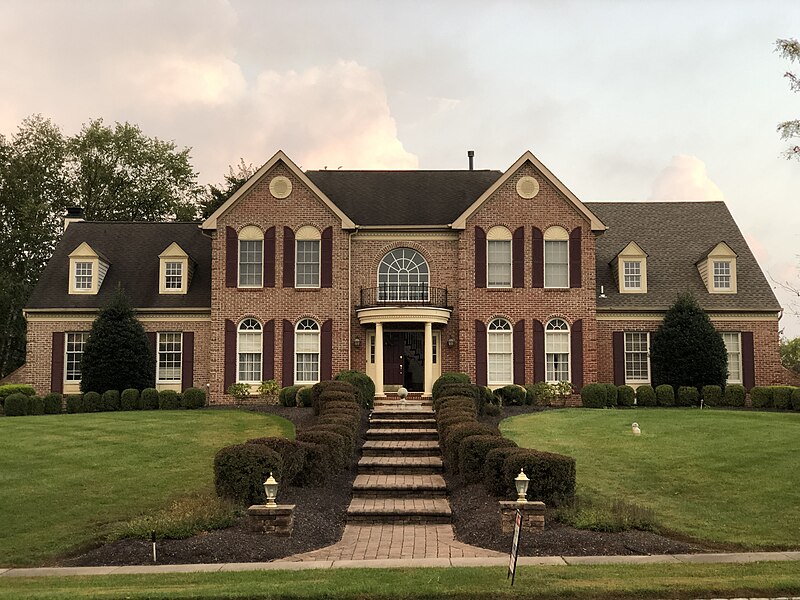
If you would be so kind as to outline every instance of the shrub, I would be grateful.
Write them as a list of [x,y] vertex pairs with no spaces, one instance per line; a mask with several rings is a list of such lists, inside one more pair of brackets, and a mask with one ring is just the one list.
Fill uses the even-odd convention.
[[247,400],[250,395],[250,386],[245,383],[234,383],[229,386],[227,390],[227,394],[233,396],[233,397],[237,403],[241,403]]
[[43,398],[39,396],[27,396],[28,405],[27,408],[27,415],[45,415],[45,408]]
[[247,506],[254,504],[265,504],[265,495],[263,484],[271,472],[278,481],[282,480],[282,459],[279,453],[264,444],[237,444],[225,447],[218,451],[214,459],[214,468],[215,486],[217,494],[240,505]]
[[28,400],[29,396],[21,393],[13,393],[6,397],[4,407],[4,409],[6,416],[24,416],[28,414],[29,405]]
[[352,409],[357,409],[360,415],[360,407],[357,402],[355,394],[345,392],[333,391],[324,391],[317,400],[317,415],[324,414],[327,410],[329,405],[339,406],[343,403],[348,404],[354,408]]
[[558,398],[561,406],[564,406],[568,397],[575,391],[571,382],[562,380],[557,382],[548,384],[551,389],[553,396]]
[[102,397],[99,393],[95,392],[86,392],[83,397],[83,401],[85,412],[92,413],[96,412],[100,412],[103,408]]
[[140,405],[142,410],[157,410],[159,407],[159,392],[154,388],[147,388],[142,390],[140,398]]
[[445,372],[434,382],[432,390],[433,399],[438,398],[439,392],[442,386],[446,384],[457,383],[468,384],[472,382],[466,373],[458,372]]
[[321,445],[325,447],[330,456],[330,462],[333,469],[337,471],[342,470],[349,461],[349,453],[347,447],[347,441],[342,435],[329,431],[316,431],[302,430],[295,438],[299,441],[308,442]]
[[[353,385],[345,381],[323,381],[312,386],[312,405],[314,409],[314,414],[319,415],[321,407],[320,404],[320,399],[323,394],[326,394],[326,401],[338,399],[354,402],[358,392]],[[334,392],[338,392],[342,395],[335,398]]]
[[140,400],[139,391],[133,388],[124,389],[120,398],[120,409],[124,411],[140,410]]
[[484,408],[489,405],[499,405],[499,399],[495,395],[492,389],[487,386],[480,386],[480,406]]
[[704,405],[715,407],[723,405],[723,396],[722,387],[715,385],[708,385],[702,387],[702,397]]
[[627,385],[622,385],[617,387],[617,402],[619,406],[630,407],[634,405],[635,394],[635,390],[631,386]]
[[618,403],[618,390],[616,385],[612,384],[600,384],[604,386],[606,393],[606,407],[616,407]]
[[282,459],[282,476],[284,481],[280,481],[280,483],[290,483],[295,480],[304,468],[306,459],[306,450],[304,446],[296,441],[278,437],[263,437],[252,439],[247,441],[248,444],[260,444],[268,447],[279,454]]
[[312,386],[308,385],[299,388],[296,394],[296,402],[297,406],[304,407],[312,407]]
[[773,404],[776,409],[788,410],[792,408],[792,404],[791,400],[792,394],[795,388],[790,386],[772,386],[773,394]]
[[274,403],[274,399],[278,396],[281,388],[275,379],[271,379],[262,381],[258,389],[259,394],[265,402],[270,401]]
[[769,387],[753,387],[750,391],[750,397],[753,408],[763,409],[764,408],[773,408],[773,390]]
[[473,414],[477,414],[475,403],[469,398],[461,396],[454,396],[452,397],[448,397],[437,400],[440,404],[436,407],[437,415],[440,411],[457,408],[469,412]]
[[462,440],[468,437],[476,435],[492,435],[500,437],[499,431],[495,428],[478,423],[463,423],[465,424],[455,425],[448,429],[447,433],[444,439],[443,449],[445,452],[448,466],[453,473],[458,473],[459,463],[459,448]]
[[[451,428],[455,426],[470,423],[478,423],[475,417],[466,413],[462,413],[460,414],[455,414],[441,419],[437,421],[437,429],[441,440],[445,438]],[[440,444],[443,444],[440,440]]]
[[352,413],[333,411],[327,412],[319,418],[317,424],[337,424],[346,425],[353,434],[354,435],[358,432],[360,423],[360,416]]
[[[616,388],[613,384],[591,383],[583,386],[580,392],[583,406],[589,408],[605,408],[609,406],[616,406],[616,396],[617,392]],[[613,401],[609,399],[609,393],[612,386],[614,389]]]
[[800,387],[794,389],[791,396],[792,408],[796,411],[800,411]]
[[172,410],[179,409],[181,406],[180,398],[177,392],[173,390],[161,390],[159,393],[159,410]]
[[517,447],[516,443],[509,439],[501,436],[493,435],[475,435],[464,438],[461,442],[459,448],[459,470],[465,482],[469,483],[481,481],[483,474],[483,469],[486,456],[489,450],[502,447]]
[[678,388],[677,405],[686,407],[699,405],[699,393],[696,387],[690,386],[681,386]]
[[483,410],[483,414],[490,416],[499,416],[502,412],[501,406],[494,404],[485,404]]
[[81,413],[85,412],[85,406],[83,400],[83,396],[80,394],[74,394],[70,395],[67,395],[65,399],[66,411],[67,413],[72,414]]
[[323,423],[319,422],[317,424],[303,429],[301,433],[320,432],[330,432],[341,436],[344,440],[344,445],[342,457],[342,465],[346,466],[350,461],[354,452],[356,443],[356,434],[353,428],[347,424],[330,422]]
[[322,485],[330,478],[333,473],[332,457],[329,448],[324,445],[300,440],[296,440],[296,444],[304,451],[305,461],[302,469],[292,480],[292,484],[301,486],[312,485],[317,486]]
[[185,389],[181,396],[181,407],[187,409],[200,409],[205,407],[206,403],[206,394],[204,390],[193,387]]
[[470,398],[477,403],[481,394],[482,387],[473,384],[457,383],[447,383],[440,386],[437,401],[442,401],[444,398],[449,397],[458,396]]
[[657,406],[657,399],[655,389],[650,385],[641,385],[637,387],[636,392],[637,401],[636,402],[637,406],[641,406],[650,407]]
[[675,396],[673,387],[667,384],[663,384],[655,387],[656,398],[658,406],[675,406]]
[[454,405],[450,406],[447,406],[441,409],[437,414],[437,422],[453,416],[462,416],[474,420],[476,417],[474,407],[468,407],[461,405]]
[[365,408],[372,408],[374,402],[375,392],[375,385],[371,378],[364,373],[354,370],[346,370],[337,374],[334,379],[337,381],[343,381],[351,383],[359,392],[357,398],[360,405]]
[[10,395],[19,393],[28,396],[32,396],[36,394],[35,390],[32,386],[25,384],[6,384],[4,385],[0,385],[0,405],[3,405],[6,398]]
[[297,392],[301,387],[293,385],[282,388],[279,394],[279,404],[283,406],[289,407],[293,407],[297,406]]
[[119,391],[115,390],[108,390],[102,393],[103,411],[118,411],[120,408],[120,395]]
[[521,386],[512,384],[496,389],[494,393],[501,401],[503,405],[509,405],[520,406],[526,403],[527,390]]
[[513,481],[509,486],[503,475],[503,469],[505,461],[509,455],[525,450],[521,448],[508,446],[490,449],[485,457],[483,471],[483,479],[487,492],[492,495],[498,497],[508,496],[514,489]]
[[63,396],[59,393],[52,392],[44,396],[43,400],[44,404],[44,410],[45,414],[59,414],[62,412],[63,402]]
[[513,488],[513,482],[522,468],[530,480],[527,494],[528,500],[543,501],[548,506],[556,506],[568,504],[574,501],[576,484],[576,464],[574,458],[558,454],[527,449],[511,454],[506,459],[503,466],[503,476],[506,482]]
[[527,385],[525,387],[527,393],[526,400],[526,404],[538,406],[549,406],[555,396],[553,389],[547,382],[539,382],[538,383]]
[[727,384],[725,388],[723,396],[723,402],[724,406],[741,407],[745,405],[746,392],[744,387],[739,384]]
[[343,412],[358,416],[360,420],[361,413],[361,409],[356,403],[337,400],[323,403],[320,415],[326,415],[333,411],[338,412]]

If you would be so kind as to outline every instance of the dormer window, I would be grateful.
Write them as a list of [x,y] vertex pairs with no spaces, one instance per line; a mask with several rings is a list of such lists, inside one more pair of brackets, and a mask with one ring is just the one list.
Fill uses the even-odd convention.
[[704,257],[696,263],[700,275],[709,293],[736,293],[737,289],[736,262],[737,255],[727,243],[721,241]]
[[187,294],[192,272],[193,262],[189,256],[178,244],[173,242],[159,256],[160,263],[159,274],[159,294]]
[[93,262],[75,262],[74,264],[74,287],[76,291],[89,291],[92,287]]
[[180,290],[182,286],[183,272],[183,264],[180,262],[166,262],[165,269],[165,288],[168,290]]
[[615,259],[618,276],[618,286],[621,293],[647,293],[647,253],[635,242],[632,241],[619,252]]
[[713,264],[714,277],[713,286],[716,290],[731,290],[731,261],[714,261]]
[[636,260],[634,261],[627,261],[623,261],[623,285],[626,290],[637,290],[641,289],[641,261]]
[[97,294],[103,281],[110,264],[108,260],[89,246],[85,241],[69,254],[70,268],[68,294]]

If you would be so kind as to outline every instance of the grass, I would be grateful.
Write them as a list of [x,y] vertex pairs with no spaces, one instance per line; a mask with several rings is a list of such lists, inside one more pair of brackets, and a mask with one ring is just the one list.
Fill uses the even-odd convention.
[[[501,422],[502,432],[522,446],[566,454],[576,458],[578,494],[592,505],[609,505],[620,499],[651,512],[662,529],[726,546],[750,549],[799,548],[800,541],[800,488],[796,465],[797,441],[800,437],[800,414],[694,409],[649,409],[615,410],[570,409],[517,416]],[[635,420],[643,431],[639,438],[631,435],[630,426]]]
[[722,597],[789,596],[800,593],[800,573],[795,562],[765,562],[749,564],[679,564],[518,567],[515,585],[510,587],[505,568],[349,569],[136,575],[126,575],[22,578],[0,577],[0,600],[48,600],[71,598],[151,600],[189,598],[197,600],[225,599],[321,598],[343,600],[395,598],[404,599],[442,598],[477,599],[625,599]]
[[196,511],[213,493],[213,455],[225,445],[260,436],[294,437],[294,426],[287,420],[270,415],[233,411],[199,410],[191,411],[117,412],[113,413],[38,416],[0,419],[0,437],[3,447],[0,462],[0,566],[42,564],[74,548],[150,525],[144,518],[149,514],[158,523],[181,521],[189,508]]

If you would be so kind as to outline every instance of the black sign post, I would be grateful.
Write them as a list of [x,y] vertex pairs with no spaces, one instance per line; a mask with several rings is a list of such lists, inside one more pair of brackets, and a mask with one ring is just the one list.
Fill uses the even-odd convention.
[[511,577],[511,585],[514,586],[515,575],[519,550],[519,544],[521,532],[521,526],[522,518],[520,510],[518,508],[515,515],[515,526],[513,536],[509,565],[508,569],[507,578]]

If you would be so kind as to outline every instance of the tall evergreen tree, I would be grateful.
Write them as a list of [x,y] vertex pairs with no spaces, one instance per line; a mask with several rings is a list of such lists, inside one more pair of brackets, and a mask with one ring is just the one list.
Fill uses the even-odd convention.
[[667,312],[661,325],[653,336],[650,353],[653,381],[654,385],[669,384],[673,386],[693,386],[699,389],[705,385],[717,385],[724,386],[728,373],[727,364],[727,351],[721,336],[715,329],[708,316],[692,295],[687,293],[680,296]]
[[154,352],[149,343],[145,332],[121,287],[118,287],[108,305],[102,309],[93,324],[85,346],[81,366],[81,388],[82,392],[95,391],[101,393],[108,390],[142,389],[154,386],[155,366]]

